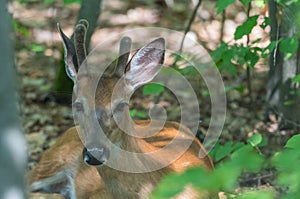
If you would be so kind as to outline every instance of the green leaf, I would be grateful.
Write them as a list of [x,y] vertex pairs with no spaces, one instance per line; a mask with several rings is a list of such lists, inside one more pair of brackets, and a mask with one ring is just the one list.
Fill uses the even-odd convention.
[[300,81],[300,74],[299,74],[295,76],[291,79],[292,83],[299,83]]
[[262,8],[266,5],[266,1],[268,0],[253,0],[255,5],[260,8]]
[[186,76],[190,76],[197,75],[198,73],[197,68],[196,70],[194,66],[188,66],[183,68],[177,69],[179,73],[180,72],[182,75]]
[[261,134],[257,133],[253,135],[249,138],[248,138],[247,142],[248,140],[248,144],[249,143],[254,147],[259,145],[262,141],[263,140]]
[[161,180],[158,187],[152,194],[150,198],[155,199],[166,199],[174,197],[176,195],[182,191],[183,191],[185,183],[181,180],[185,177],[181,177],[177,174],[173,174],[170,174]]
[[285,7],[287,6],[291,6],[293,4],[299,3],[299,0],[276,0],[274,1],[281,5]]
[[298,39],[294,37],[289,37],[291,38],[284,38],[279,41],[279,50],[284,53],[293,54],[298,50]]
[[38,53],[43,52],[45,49],[46,48],[42,45],[38,44],[31,44],[30,49],[35,52]]
[[260,147],[263,147],[267,145],[268,144],[268,140],[264,138],[263,137],[261,143],[260,143],[256,146]]
[[283,104],[286,106],[290,106],[294,104],[296,102],[293,100],[287,100],[286,102],[285,100]]
[[145,111],[139,111],[135,109],[133,109],[128,112],[130,112],[130,116],[133,117],[143,118],[143,119],[147,117],[147,115]]
[[252,16],[247,19],[242,25],[238,26],[234,34],[234,39],[237,40],[241,38],[245,35],[246,35],[250,34],[252,30],[257,24],[258,15],[254,15],[256,16]]
[[63,0],[63,1],[65,5],[74,3],[79,4],[81,3],[81,0]]
[[137,110],[135,109],[133,109],[129,111],[131,117],[134,117],[136,114]]
[[[257,172],[260,168],[263,162],[263,158],[255,151],[252,149],[254,148],[249,145],[245,145],[247,146],[242,147],[236,151],[232,154],[232,161],[233,161],[240,167],[249,171]],[[248,163],[251,162],[251,164]]]
[[285,146],[285,147],[295,149],[300,149],[300,134],[296,135],[294,135],[294,136],[290,138]]
[[54,0],[44,0],[45,5],[46,4],[50,4],[56,1]]
[[241,194],[242,195],[237,198],[240,199],[256,199],[260,198],[265,199],[273,199],[275,195],[275,193],[271,190],[256,190],[254,191],[247,191]]
[[218,0],[216,4],[217,10],[217,14],[219,14],[225,10],[229,5],[235,2],[235,0]]
[[270,42],[270,43],[267,47],[262,50],[262,56],[261,54],[262,58],[264,58],[268,57],[275,48],[277,44],[277,41],[274,41]]
[[15,29],[15,31],[19,33],[28,38],[30,36],[30,32],[28,28],[19,23],[17,20],[13,19],[12,21],[14,29]]
[[264,17],[264,20],[263,23],[259,26],[263,29],[267,28],[266,27],[270,25],[270,18],[268,17]]
[[233,148],[232,145],[234,144],[230,141],[228,142],[223,146],[219,146],[218,150],[216,152],[215,157],[215,161],[218,161],[227,156],[232,152]]
[[245,58],[247,66],[252,67],[252,69],[259,60],[259,55],[255,52],[251,51],[251,49],[249,49],[246,53]]
[[250,4],[249,3],[253,0],[240,0],[240,2],[244,5]]
[[260,38],[256,39],[256,40],[252,42],[252,44],[256,44],[261,42],[262,38]]
[[220,71],[223,71],[228,72],[232,75],[236,76],[237,73],[234,65],[232,62],[233,57],[234,59],[235,54],[234,50],[230,48],[229,47],[226,43],[222,42],[218,48],[214,51],[211,54],[212,57]]
[[150,83],[152,84],[148,84],[143,87],[143,94],[148,95],[158,94],[164,92],[164,86],[162,84],[154,83]]

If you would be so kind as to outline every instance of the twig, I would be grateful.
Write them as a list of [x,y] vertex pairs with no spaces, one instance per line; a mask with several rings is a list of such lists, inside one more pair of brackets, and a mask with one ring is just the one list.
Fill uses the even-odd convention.
[[[250,67],[247,66],[246,70],[247,80],[247,85],[249,93],[250,102],[250,106],[251,108],[253,104],[252,91],[251,76],[251,74]],[[251,6],[251,1],[248,5],[247,13],[247,17],[248,19],[250,15],[250,11],[252,7]],[[246,45],[248,46],[250,42],[250,37],[248,33],[247,38]]]
[[220,34],[220,44],[222,42],[224,34],[224,27],[225,21],[226,15],[225,17],[226,13],[226,8],[222,13],[221,27]]
[[189,31],[191,27],[193,21],[194,21],[197,11],[201,4],[202,0],[198,0],[198,2],[195,8],[194,9],[192,14],[189,20],[187,27],[185,29],[184,35],[181,42],[179,50],[179,53],[183,52],[182,51],[183,45],[186,35]]
[[275,174],[271,172],[271,173],[266,174],[261,176],[254,177],[250,179],[246,179],[241,181],[241,183],[246,183],[247,182],[259,180],[271,177],[273,177]]

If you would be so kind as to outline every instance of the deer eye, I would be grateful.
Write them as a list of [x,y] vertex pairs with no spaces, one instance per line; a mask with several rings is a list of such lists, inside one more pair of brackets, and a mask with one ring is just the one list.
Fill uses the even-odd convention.
[[96,116],[98,121],[101,121],[102,120],[104,115],[105,115],[105,113],[102,109],[98,108],[95,109]]
[[126,106],[130,105],[129,104],[125,102],[121,102],[114,108],[113,113],[120,112],[122,112]]
[[83,103],[79,102],[74,102],[73,104],[73,108],[77,111],[75,112],[83,112],[84,110],[84,108]]

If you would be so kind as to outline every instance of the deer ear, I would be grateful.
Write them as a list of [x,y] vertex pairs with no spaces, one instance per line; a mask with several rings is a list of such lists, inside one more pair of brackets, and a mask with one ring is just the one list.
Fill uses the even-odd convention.
[[132,58],[128,65],[127,65],[125,73],[125,78],[130,85],[131,86],[135,89],[140,86],[151,81],[157,74],[160,70],[164,61],[165,44],[165,40],[162,38],[158,38],[150,43],[139,50],[137,52]]
[[61,29],[59,24],[57,24],[58,30],[62,39],[63,44],[64,48],[64,56],[65,66],[66,72],[69,78],[74,82],[77,74],[78,68],[78,64],[76,52],[74,44],[63,32]]

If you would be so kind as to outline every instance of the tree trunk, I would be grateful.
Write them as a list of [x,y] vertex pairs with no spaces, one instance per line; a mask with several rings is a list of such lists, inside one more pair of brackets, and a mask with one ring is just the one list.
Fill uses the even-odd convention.
[[[85,43],[87,51],[89,48],[91,37],[97,25],[98,18],[100,14],[101,4],[102,0],[82,0],[81,7],[77,18],[77,22],[81,19],[86,19],[89,23],[89,27],[87,31]],[[73,86],[73,82],[67,77],[65,70],[65,64],[63,59],[63,57],[59,67],[56,78],[53,88],[53,94],[56,100],[57,101],[63,103],[68,103],[68,105],[71,101],[71,95]],[[71,37],[73,40],[73,35]],[[63,56],[63,51],[61,53]]]
[[12,23],[7,11],[7,0],[0,0],[0,42],[1,46],[0,51],[1,56],[0,57],[1,68],[0,79],[0,142],[0,198],[8,198],[21,199],[25,198],[24,187],[24,178],[27,157],[26,156],[26,143],[23,135],[20,129],[19,118],[19,114],[17,109],[16,84],[16,69],[14,64],[13,47],[11,39],[12,34],[11,27]]
[[[267,117],[270,114],[275,114],[279,119],[279,129],[286,129],[299,128],[300,122],[300,107],[299,84],[292,83],[291,79],[300,72],[300,52],[298,47],[298,53],[287,59],[285,59],[286,54],[279,51],[279,46],[277,46],[270,57],[270,68],[267,89]],[[298,32],[297,23],[296,12],[297,14],[300,7],[295,4],[283,7],[274,2],[274,0],[268,0],[269,4],[271,28],[271,41],[276,41],[282,38],[294,37]]]

